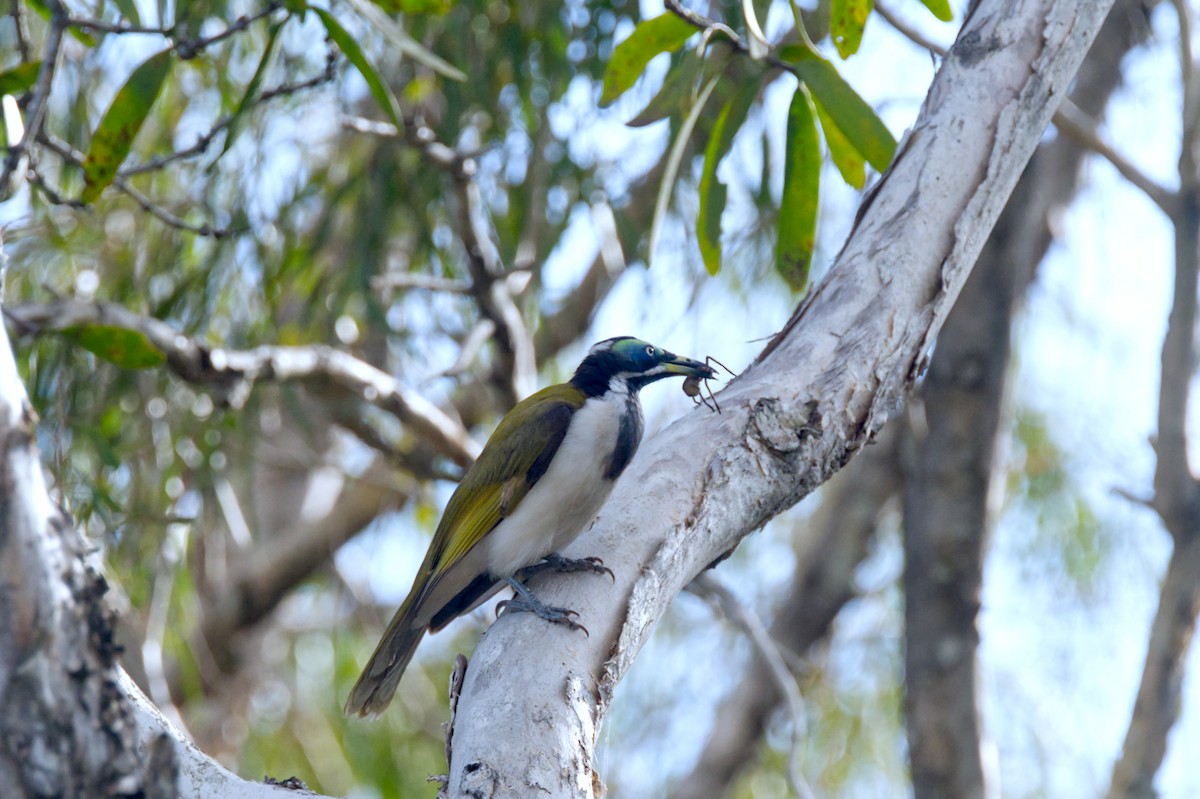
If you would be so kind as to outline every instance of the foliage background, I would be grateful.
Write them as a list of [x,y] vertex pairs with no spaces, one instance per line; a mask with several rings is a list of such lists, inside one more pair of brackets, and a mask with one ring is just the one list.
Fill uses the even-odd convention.
[[[443,771],[444,688],[454,652],[469,652],[492,613],[486,609],[426,642],[391,712],[375,725],[343,719],[340,704],[392,609],[401,598],[462,464],[383,411],[320,380],[257,384],[247,394],[180,379],[165,368],[122,369],[90,352],[70,333],[24,337],[18,350],[56,490],[99,547],[122,598],[127,668],[205,749],[247,777],[298,775],[317,791],[358,797],[432,795],[425,776]],[[410,139],[373,135],[343,124],[345,118],[385,119],[362,73],[337,54],[318,15],[291,16],[272,43],[272,27],[295,5],[200,1],[175,8],[171,3],[66,4],[70,15],[153,27],[169,21],[200,40],[257,17],[174,68],[135,141],[129,164],[190,152],[128,180],[161,214],[148,213],[130,194],[111,187],[86,211],[71,206],[85,188],[79,169],[44,145],[31,180],[0,208],[9,257],[5,304],[66,298],[117,304],[216,348],[332,344],[370,362],[448,411],[480,440],[521,391],[519,355],[495,337],[472,354],[472,332],[506,333],[487,309],[463,212],[462,179]],[[719,173],[729,188],[721,274],[708,277],[696,247],[703,149],[718,108],[700,116],[657,250],[647,253],[649,221],[683,105],[650,127],[626,127],[685,53],[653,61],[645,79],[611,107],[599,108],[600,81],[616,42],[660,9],[623,2],[530,3],[466,0],[421,8],[385,3],[420,50],[405,56],[363,1],[329,6],[394,93],[404,118],[422,120],[437,140],[475,159],[480,214],[507,286],[536,352],[539,384],[565,378],[590,341],[629,331],[690,355],[714,355],[737,370],[786,318],[797,297],[773,267],[788,102],[797,84],[786,75],[767,84]],[[1005,796],[1091,796],[1104,789],[1129,714],[1169,543],[1153,513],[1115,493],[1150,494],[1157,361],[1169,294],[1170,232],[1148,203],[1095,158],[1077,200],[1056,220],[1058,236],[1019,320],[1001,505],[989,542],[981,624],[985,744]],[[903,724],[903,553],[898,509],[888,506],[853,581],[855,593],[824,640],[804,655],[804,773],[821,795],[876,796],[909,790]],[[600,771],[615,796],[663,795],[680,781],[703,746],[719,701],[737,682],[751,647],[709,604],[684,594],[624,685],[605,735]],[[82,150],[128,73],[165,44],[162,35],[71,29],[54,80],[45,133]],[[1108,112],[1108,141],[1141,142],[1146,118],[1158,120],[1155,145],[1136,148],[1147,173],[1171,185],[1179,136],[1175,71],[1178,17],[1161,7]],[[872,15],[858,56],[836,65],[898,138],[915,114],[937,61]],[[807,503],[773,522],[716,571],[745,604],[768,618],[805,553],[793,552],[792,532],[817,512]],[[814,264],[817,277],[844,237],[861,196],[825,165]],[[733,796],[783,796],[791,720],[779,713]],[[1184,754],[1200,732],[1192,679],[1159,786],[1167,797],[1200,792]],[[21,62],[18,17],[36,51],[55,4],[15,3],[0,29],[8,70]],[[691,407],[677,392],[646,394],[650,430]],[[792,14],[780,3],[758,6],[768,40],[787,35]],[[944,42],[954,33],[911,3],[896,9]],[[422,53],[433,53],[465,74],[462,81],[441,74]],[[711,16],[740,21],[740,3],[714,6]],[[311,84],[246,104],[247,92]],[[229,235],[196,235],[204,225]]]

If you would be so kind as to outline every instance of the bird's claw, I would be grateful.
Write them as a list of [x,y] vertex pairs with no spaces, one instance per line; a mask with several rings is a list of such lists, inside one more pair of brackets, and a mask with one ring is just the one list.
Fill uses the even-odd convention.
[[542,570],[549,569],[563,573],[578,572],[584,572],[608,575],[615,585],[615,573],[605,565],[600,557],[590,556],[576,559],[572,558],[567,558],[556,553],[552,553],[544,558],[542,562],[523,570],[527,576]]
[[579,616],[578,612],[568,608],[547,605],[537,600],[530,601],[520,594],[509,600],[503,600],[496,605],[497,616],[504,613],[530,612],[547,622],[564,625],[573,631],[583,631],[587,637],[591,636],[586,627],[573,620]]

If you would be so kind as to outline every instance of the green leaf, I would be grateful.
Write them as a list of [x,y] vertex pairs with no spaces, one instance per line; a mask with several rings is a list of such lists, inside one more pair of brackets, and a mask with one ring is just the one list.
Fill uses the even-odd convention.
[[153,106],[171,69],[173,58],[171,51],[165,50],[152,56],[136,68],[116,95],[93,134],[83,165],[85,185],[81,198],[86,204],[95,201],[116,176],[117,171],[130,152],[133,141]]
[[141,17],[135,0],[113,0],[114,4],[121,13],[125,20],[134,25],[141,25]]
[[631,127],[643,127],[677,113],[685,113],[692,105],[700,90],[710,79],[723,73],[731,60],[734,51],[727,42],[718,41],[703,49],[692,50],[684,54],[677,64],[669,70],[660,89],[643,110],[626,124]]
[[865,159],[845,136],[819,102],[814,102],[816,111],[832,161],[839,171],[846,183],[857,189],[862,189],[865,184]]
[[747,85],[724,105],[715,123],[705,150],[705,158],[699,184],[699,206],[697,226],[698,242],[704,264],[710,275],[715,275],[719,272],[721,258],[720,225],[727,194],[726,188],[717,178],[716,174],[718,166],[730,149],[736,132],[742,125],[759,90],[758,82]]
[[858,51],[867,19],[873,7],[873,0],[832,0],[830,8],[830,33],[840,56],[845,59]]
[[442,15],[448,12],[453,5],[452,0],[371,0],[374,4],[389,13],[423,14]]
[[269,30],[267,41],[255,72],[235,110],[231,115],[222,149],[210,165],[210,169],[214,168],[217,161],[230,150],[240,130],[240,123],[245,114],[254,106],[260,89],[275,52],[275,45],[282,27],[287,20],[286,19],[273,23]]
[[938,19],[944,22],[950,22],[953,18],[953,14],[950,6],[948,0],[921,0],[922,4]]
[[367,84],[369,91],[386,114],[389,120],[398,128],[402,127],[398,105],[392,93],[365,56],[358,44],[338,21],[325,9],[313,7],[310,9],[319,16],[329,37],[339,48],[356,68]]
[[152,344],[147,336],[139,331],[107,325],[86,325],[72,330],[72,336],[80,346],[99,357],[126,369],[140,369],[158,366],[165,362],[166,356]]
[[703,57],[696,51],[689,51],[669,70],[659,90],[640,113],[626,123],[629,127],[642,127],[656,122],[687,109],[693,99],[694,90],[703,65]]
[[41,61],[31,61],[19,65],[0,74],[0,95],[8,94],[13,95],[18,95],[32,88],[36,82],[42,63]]
[[[96,39],[85,31],[77,27],[67,27],[67,33],[81,43],[88,47],[94,47],[97,43]],[[31,8],[48,23],[51,22],[52,13],[45,0],[26,0],[27,4]]]
[[786,135],[784,181],[779,215],[776,254],[776,268],[794,291],[803,291],[807,285],[810,264],[815,242],[821,160],[818,136],[813,108],[806,89],[802,85],[796,90],[789,108]]
[[[833,65],[802,47],[785,48],[789,56],[800,55],[795,64],[797,74],[847,139],[872,167],[882,173],[890,163],[897,144],[890,132],[873,110],[838,73]],[[781,57],[788,58],[782,52]]]
[[650,60],[660,53],[677,51],[696,31],[694,27],[673,13],[668,12],[638,24],[630,36],[615,47],[604,74],[600,106],[606,107],[616,100],[619,96],[632,87]]

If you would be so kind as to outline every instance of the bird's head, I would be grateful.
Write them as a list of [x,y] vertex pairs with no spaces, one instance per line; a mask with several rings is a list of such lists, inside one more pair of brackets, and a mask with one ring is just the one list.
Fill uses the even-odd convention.
[[627,335],[601,341],[593,346],[576,371],[571,381],[589,396],[601,396],[611,390],[620,390],[635,393],[649,383],[671,376],[711,378],[716,372],[706,364],[677,355],[639,339]]

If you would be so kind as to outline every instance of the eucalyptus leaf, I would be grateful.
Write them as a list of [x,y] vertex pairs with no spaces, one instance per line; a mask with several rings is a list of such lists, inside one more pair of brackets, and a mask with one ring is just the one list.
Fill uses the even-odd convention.
[[311,6],[312,11],[318,15],[329,37],[338,47],[364,79],[371,94],[392,123],[399,129],[402,125],[398,104],[390,89],[367,59],[359,45],[354,39],[329,11]]
[[697,31],[694,27],[673,13],[668,12],[638,24],[630,35],[615,47],[604,72],[600,102],[601,107],[606,107],[634,85],[651,59],[663,52],[675,52]]
[[717,179],[717,168],[731,147],[736,134],[742,125],[757,94],[759,87],[757,82],[746,86],[724,105],[714,125],[705,152],[705,158],[699,184],[699,203],[697,227],[698,243],[705,266],[710,275],[715,275],[719,272],[721,261],[720,223],[727,196],[726,186]]
[[81,326],[70,331],[70,335],[80,346],[99,357],[126,369],[142,369],[162,365],[166,359],[165,355],[151,343],[148,337],[139,331],[113,326],[96,324]]
[[164,50],[152,56],[136,68],[116,95],[93,134],[83,165],[85,185],[81,198],[84,203],[94,202],[112,181],[131,150],[133,141],[151,110],[171,70],[174,56],[170,50]]
[[944,22],[950,22],[953,18],[953,13],[948,0],[921,0],[922,4],[938,19]]
[[865,25],[873,6],[873,0],[831,0],[830,11],[830,34],[841,58],[845,59],[857,52],[860,46]]
[[817,218],[821,157],[814,110],[805,87],[800,85],[796,90],[788,111],[783,188],[779,215],[776,254],[776,268],[794,291],[804,291],[807,286],[809,271],[814,248]]
[[818,118],[832,161],[847,184],[857,189],[862,189],[865,184],[865,159],[841,131],[820,102],[814,102]]
[[6,94],[17,95],[24,93],[33,87],[36,82],[42,63],[41,61],[30,61],[18,65],[10,69],[0,73],[0,95]]
[[801,46],[790,46],[781,50],[780,57],[794,63],[796,73],[854,148],[878,171],[883,172],[890,164],[897,142],[875,112],[839,74],[833,65]]

